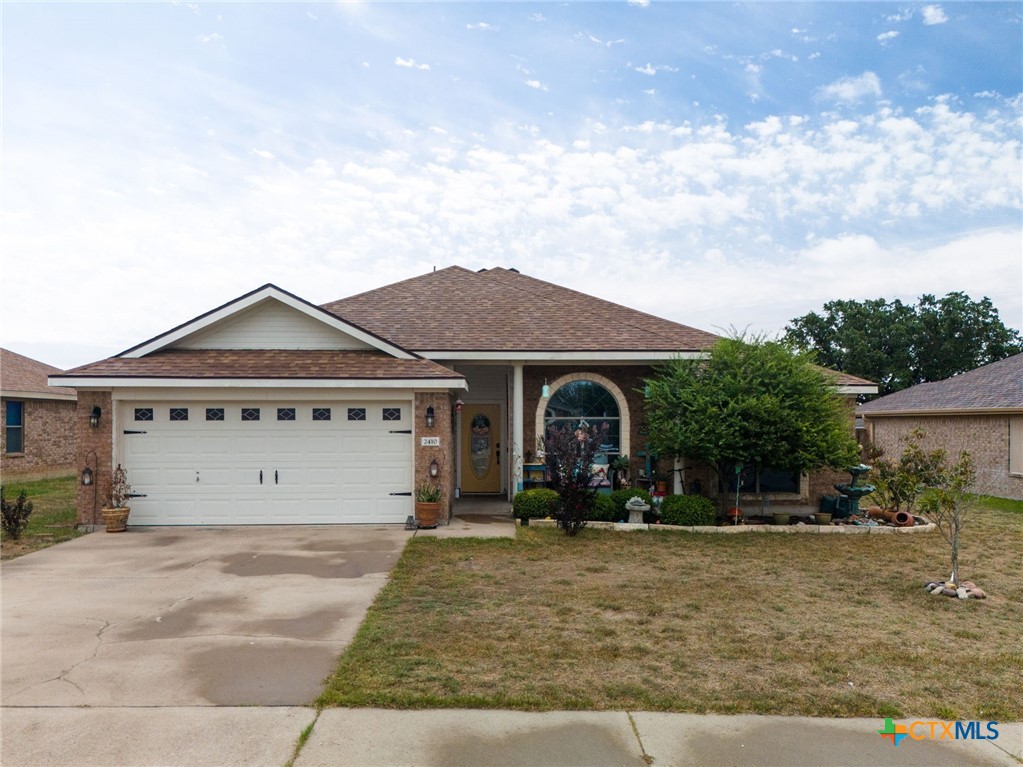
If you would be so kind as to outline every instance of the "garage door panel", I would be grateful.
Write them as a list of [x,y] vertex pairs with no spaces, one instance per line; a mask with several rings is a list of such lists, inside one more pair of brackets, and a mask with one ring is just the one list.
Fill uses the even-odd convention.
[[[241,422],[241,406],[193,402],[153,402],[154,421],[133,424],[134,404],[121,403],[121,422],[145,434],[126,434],[121,436],[121,455],[135,491],[148,495],[133,504],[132,524],[315,524],[353,522],[403,522],[412,512],[412,497],[389,495],[413,490],[412,435],[391,433],[408,428],[413,410],[409,402],[382,403],[371,406],[334,401],[315,405],[331,408],[331,421],[312,421],[312,405],[296,407],[294,403],[260,403],[261,421]],[[366,421],[347,421],[347,407],[365,407]],[[224,421],[205,421],[205,408],[224,408]],[[169,421],[170,409],[189,408],[189,421]],[[295,421],[277,421],[277,407],[295,408]],[[401,421],[383,421],[384,408],[401,409]]]

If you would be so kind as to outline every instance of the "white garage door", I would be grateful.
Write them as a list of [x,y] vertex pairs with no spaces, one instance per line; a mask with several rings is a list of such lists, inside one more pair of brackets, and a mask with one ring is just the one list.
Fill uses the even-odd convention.
[[227,403],[193,402],[132,402],[119,405],[120,455],[134,493],[145,495],[131,499],[131,525],[390,523],[404,522],[412,512],[413,461],[411,401],[299,403],[290,402]]

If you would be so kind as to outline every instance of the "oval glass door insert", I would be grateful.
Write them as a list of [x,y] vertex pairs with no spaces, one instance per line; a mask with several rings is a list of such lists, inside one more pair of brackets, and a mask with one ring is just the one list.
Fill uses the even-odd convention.
[[470,443],[471,463],[472,470],[476,477],[482,479],[489,473],[491,462],[491,424],[489,418],[481,413],[474,416],[471,422],[471,439]]

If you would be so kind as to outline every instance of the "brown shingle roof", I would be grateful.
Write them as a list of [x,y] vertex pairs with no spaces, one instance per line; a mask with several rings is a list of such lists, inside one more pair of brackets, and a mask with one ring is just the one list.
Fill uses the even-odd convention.
[[490,269],[479,273],[454,266],[323,305],[325,309],[403,347],[419,351],[702,351],[711,348],[718,336],[505,269]]
[[892,412],[923,411],[957,411],[1009,409],[1023,411],[1023,354],[1019,354],[942,381],[920,384],[885,396],[861,406],[859,411],[867,415],[877,415]]
[[60,369],[5,349],[0,349],[0,389],[6,392],[37,393],[43,395],[76,396],[76,389],[63,387],[51,387],[47,385],[47,376],[63,373]]
[[70,370],[64,375],[77,378],[94,377],[213,379],[336,379],[340,380],[435,379],[462,380],[462,376],[432,361],[421,359],[398,359],[377,351],[291,350],[251,350],[169,349],[155,352],[140,358],[114,357]]

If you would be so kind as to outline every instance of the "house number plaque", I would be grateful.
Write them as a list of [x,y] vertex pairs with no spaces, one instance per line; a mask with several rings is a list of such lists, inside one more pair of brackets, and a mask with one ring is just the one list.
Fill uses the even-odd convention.
[[432,437],[421,437],[421,446],[426,447],[440,447],[440,436],[434,436]]

